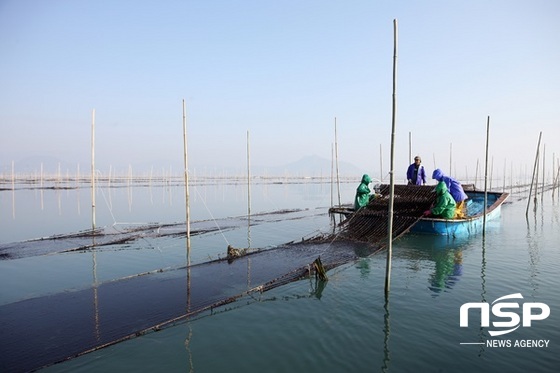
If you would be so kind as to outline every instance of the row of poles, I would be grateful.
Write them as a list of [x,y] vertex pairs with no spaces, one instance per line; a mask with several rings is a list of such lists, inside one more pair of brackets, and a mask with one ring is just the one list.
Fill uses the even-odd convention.
[[[537,145],[534,164],[531,181],[529,192],[528,200],[526,210],[526,216],[528,216],[530,206],[532,197],[533,197],[534,208],[537,208],[539,177],[539,169],[540,157],[541,151],[540,150],[542,135],[540,131]],[[560,161],[555,165],[556,160],[553,153],[553,164],[552,187],[552,196],[554,199],[556,190],[558,186],[560,178]],[[543,149],[542,160],[542,182],[541,201],[543,197],[545,189],[545,152]],[[533,189],[534,191],[534,197],[533,194]]]

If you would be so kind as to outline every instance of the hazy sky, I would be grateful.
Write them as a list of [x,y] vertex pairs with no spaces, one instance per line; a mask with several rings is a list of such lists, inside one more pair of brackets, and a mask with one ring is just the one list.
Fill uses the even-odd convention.
[[[412,133],[412,153],[421,155],[429,172],[436,166],[451,174],[473,173],[478,160],[483,163],[487,115],[491,124],[491,152],[496,170],[532,168],[539,132],[542,131],[548,161],[560,155],[560,4],[559,0],[504,1],[473,0],[467,1],[331,1],[327,0],[239,1],[200,0],[196,1],[0,0],[0,171],[31,156],[52,157],[88,170],[90,158],[92,108],[96,110],[96,156],[98,168],[106,173],[110,164],[113,168],[182,161],[182,99],[186,99],[189,137],[189,160],[191,167],[246,167],[246,131],[250,132],[251,164],[279,166],[312,154],[331,159],[335,116],[338,128],[339,158],[375,175],[379,174],[381,146],[385,172],[389,171],[393,44],[393,20],[398,19],[398,104],[395,170],[402,177],[408,165],[409,137]],[[453,169],[449,172],[451,148]]]

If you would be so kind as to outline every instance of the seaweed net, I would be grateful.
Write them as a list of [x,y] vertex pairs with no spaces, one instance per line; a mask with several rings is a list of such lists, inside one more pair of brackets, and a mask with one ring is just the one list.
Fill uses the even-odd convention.
[[[28,371],[62,361],[187,320],[195,315],[233,302],[242,297],[263,292],[317,273],[313,263],[319,257],[325,271],[376,253],[387,245],[389,194],[389,185],[381,185],[377,191],[384,196],[375,199],[367,206],[352,214],[332,232],[290,243],[271,249],[252,252],[240,258],[225,258],[177,269],[103,283],[86,289],[35,298],[0,306],[0,319],[3,323],[5,342],[0,344],[0,355],[5,357],[0,364],[0,370],[13,371]],[[434,199],[433,187],[396,185],[393,212],[393,240],[407,232],[430,206]],[[42,246],[52,247],[57,240],[46,240],[36,249],[30,250],[35,254],[44,253]],[[3,248],[16,258],[23,248],[11,246]],[[84,249],[81,240],[74,249],[59,246],[62,252]],[[39,242],[28,243],[24,245],[35,247]],[[117,237],[121,240],[135,239],[130,237]],[[117,236],[108,241],[113,243]],[[154,228],[153,234],[160,233]],[[179,235],[185,232],[174,232]]]
[[[389,208],[389,200],[390,186],[383,184],[376,189],[383,196],[374,199],[366,206],[355,212],[348,208],[334,208],[330,210],[332,214],[340,213],[349,217],[340,223],[337,231],[327,235],[320,235],[309,239],[314,242],[343,240],[367,243],[374,252],[383,249],[388,242]],[[424,211],[429,209],[435,198],[434,186],[422,186],[394,185],[393,217],[392,222],[392,240],[396,239],[404,234],[421,218]]]

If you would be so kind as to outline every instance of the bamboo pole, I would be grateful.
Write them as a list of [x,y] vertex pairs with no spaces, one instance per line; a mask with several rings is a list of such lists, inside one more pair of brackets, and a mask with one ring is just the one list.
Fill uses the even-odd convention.
[[535,204],[534,208],[536,208],[537,204],[538,194],[538,183],[539,179],[540,163],[540,149],[539,149],[536,168],[535,182],[535,186],[534,203]]
[[552,180],[552,188],[553,190],[552,195],[553,200],[554,198],[556,193],[556,189],[558,186],[558,182],[560,171],[560,160],[556,158],[556,154],[553,154],[553,161],[557,162],[556,163],[553,167]]
[[560,158],[557,158],[556,161],[556,188],[560,188]]
[[15,165],[14,160],[12,160],[11,165],[11,170],[12,192],[12,219],[15,219],[15,200],[16,202],[15,195]]
[[414,163],[414,162],[412,158],[412,150],[411,152],[412,142],[411,133],[409,130],[409,161],[410,163]]
[[478,181],[479,164],[479,160],[477,157],[477,161],[475,171],[475,176],[474,181],[475,189]]
[[112,171],[112,166],[110,163],[109,169],[108,182],[107,191],[108,189],[109,199],[109,204],[111,211],[113,207],[112,204],[112,198],[111,185],[113,172]]
[[513,194],[513,184],[514,186],[513,179],[513,161],[511,161],[510,164],[510,194]]
[[[553,187],[553,198],[554,196],[554,191],[559,187],[560,175],[560,165],[558,166],[557,167],[556,176],[555,181]],[[557,166],[560,162],[557,161]]]
[[95,109],[93,109],[92,114],[92,121],[91,144],[91,188],[92,210],[92,234],[96,227],[96,210],[95,212],[96,201],[95,196],[96,198],[95,187],[96,189],[95,176]]
[[393,65],[393,82],[392,105],[392,121],[391,144],[390,167],[390,189],[388,219],[388,233],[386,273],[385,284],[385,298],[387,299],[389,294],[390,288],[391,267],[392,253],[393,216],[394,200],[394,150],[395,134],[397,105],[397,63],[398,31],[397,19],[394,19],[393,23],[394,29],[394,42]]
[[334,207],[334,143],[331,143],[331,171],[330,190],[331,208]]
[[76,175],[75,184],[76,188],[79,188],[80,172],[80,165],[81,164],[77,163]]
[[61,163],[59,161],[57,165],[57,169],[56,184],[55,182],[56,187],[61,187],[62,183],[62,182]]
[[529,196],[526,211],[526,216],[528,216],[529,207],[532,193],[533,184],[535,180],[535,173],[537,169],[539,156],[539,151],[542,134],[542,130],[539,135],[539,136],[536,153],[534,166],[532,179],[531,182]]
[[541,205],[543,202],[545,187],[545,164],[546,148],[546,144],[543,144],[543,155],[542,174],[542,181],[541,200]]
[[132,175],[133,173],[131,164],[129,164],[127,178],[127,195],[129,208],[129,212],[131,212],[132,208],[132,191],[131,187],[132,183]]
[[[248,199],[247,234],[247,240],[248,244],[247,249],[249,250],[251,247],[251,230],[250,232],[251,224],[251,185],[250,162],[250,147],[249,130],[247,130],[247,177]],[[247,288],[250,289],[251,287],[251,259],[247,257]]]
[[502,188],[502,192],[505,192],[506,184],[506,174],[507,164],[507,160],[504,157],[503,179]]
[[190,264],[191,236],[190,227],[190,212],[189,189],[188,160],[188,150],[187,133],[186,110],[185,100],[183,99],[182,103],[183,109],[183,129],[184,151],[184,171],[185,193],[186,217],[186,232],[187,266],[191,265]]
[[251,204],[251,185],[250,164],[250,145],[249,132],[247,129],[247,177],[248,199],[248,205],[247,209],[248,221],[248,248],[252,247],[251,246],[250,231]]
[[44,180],[43,167],[43,162],[41,162],[40,167],[40,190],[41,210],[45,209],[44,208],[44,195],[43,184]]
[[12,191],[16,190],[15,189],[15,164],[14,160],[12,160],[11,165],[11,177]]
[[489,180],[490,178],[490,183],[489,190],[492,190],[493,188],[493,172],[494,166],[493,168],[494,162],[494,157],[492,156],[491,160],[490,171],[490,175]]
[[[449,173],[449,174],[453,174],[452,165],[452,143],[450,143],[450,154],[449,152],[450,157],[449,162],[450,160]],[[455,178],[458,175],[454,175]]]
[[484,194],[483,217],[483,241],[485,237],[486,222],[487,198],[487,190],[488,168],[488,160],[489,138],[490,118],[488,115],[487,120],[486,142],[485,159],[485,173]]
[[338,199],[338,206],[341,206],[340,186],[339,167],[338,152],[337,131],[337,127],[336,116],[334,119],[335,143],[335,150],[336,170],[337,185]]
[[382,144],[380,144],[380,181],[383,182],[383,157],[382,148]]
[[553,151],[552,162],[552,196],[554,199],[555,189],[555,171],[556,169],[555,164],[556,156],[555,158],[555,154]]

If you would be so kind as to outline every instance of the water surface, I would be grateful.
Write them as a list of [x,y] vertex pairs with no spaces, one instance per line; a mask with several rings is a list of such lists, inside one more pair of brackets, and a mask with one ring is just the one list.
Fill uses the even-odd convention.
[[[396,241],[393,247],[392,273],[389,301],[385,302],[384,287],[386,262],[385,253],[361,259],[330,271],[326,285],[307,278],[263,293],[257,293],[158,332],[150,333],[45,369],[58,372],[83,372],[124,370],[149,371],[191,371],[212,372],[225,371],[269,372],[303,371],[319,372],[408,371],[512,371],[555,372],[560,365],[559,267],[560,213],[559,203],[548,192],[537,208],[525,216],[527,199],[513,198],[503,207],[501,221],[490,224],[485,238],[479,235],[465,239],[408,235]],[[47,294],[86,288],[96,281],[108,281],[136,273],[184,263],[184,238],[142,239],[131,245],[105,248],[96,253],[96,265],[94,269],[91,251],[41,256],[0,262],[0,278],[5,285],[0,300],[3,305]],[[227,241],[237,246],[272,247],[330,227],[330,220],[326,213],[331,197],[329,185],[310,184],[253,186],[253,212],[304,208],[308,212],[293,220],[278,219],[249,228],[244,227],[193,238],[193,261],[200,262],[223,255]],[[16,193],[16,215],[2,213],[10,228],[5,242],[86,228],[91,218],[82,206],[87,206],[87,192],[78,191],[83,202],[78,213],[76,191],[63,191],[59,196],[51,194],[49,212],[42,215],[40,200],[32,198],[35,190]],[[467,328],[459,327],[459,308],[466,302],[492,302],[499,297],[520,292],[524,302],[544,302],[552,310],[549,317],[500,337],[492,337],[473,312]],[[185,220],[180,187],[165,193],[159,188],[152,200],[147,188],[132,190],[132,204],[124,187],[114,191],[112,210],[98,215],[101,222],[169,222]],[[192,212],[198,220],[245,215],[247,210],[246,188],[241,185],[231,186],[209,186],[201,190]],[[515,341],[548,341],[548,347],[513,347]],[[342,199],[350,203],[355,185],[345,185]],[[512,347],[489,347],[488,340],[511,341]],[[11,206],[11,198],[2,197],[1,204]],[[492,316],[492,321],[508,321]],[[484,343],[477,345],[465,345],[460,343]]]

